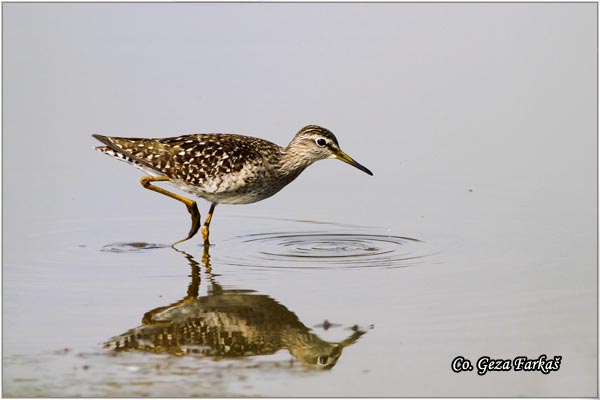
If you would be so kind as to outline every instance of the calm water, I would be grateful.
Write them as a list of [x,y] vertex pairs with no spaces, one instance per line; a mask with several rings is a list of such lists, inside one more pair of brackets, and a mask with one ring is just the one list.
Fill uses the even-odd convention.
[[[4,4],[3,263],[3,395],[14,396],[597,396],[597,346],[596,5],[526,4],[408,4],[134,5]],[[320,123],[335,132],[343,150],[374,172],[373,178],[339,161],[320,161],[273,198],[249,206],[217,206],[211,228],[212,246],[205,252],[197,237],[174,250],[168,245],[187,234],[190,219],[183,205],[141,188],[138,171],[93,151],[91,133],[151,137],[221,131],[259,136],[284,145],[307,123]],[[562,356],[558,372],[452,372],[454,357],[508,359]],[[199,202],[203,215],[209,205]]]

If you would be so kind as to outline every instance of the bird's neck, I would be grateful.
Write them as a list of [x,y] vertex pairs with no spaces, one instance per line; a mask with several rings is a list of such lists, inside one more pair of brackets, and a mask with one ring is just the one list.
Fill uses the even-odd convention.
[[314,160],[299,148],[293,146],[293,141],[289,146],[282,148],[281,155],[278,167],[278,172],[282,175],[292,175],[295,177],[299,175],[303,170],[312,164]]

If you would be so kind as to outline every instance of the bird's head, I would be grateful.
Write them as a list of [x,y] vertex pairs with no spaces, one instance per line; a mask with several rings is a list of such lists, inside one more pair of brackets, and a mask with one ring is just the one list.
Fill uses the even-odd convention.
[[329,158],[336,158],[353,166],[370,175],[374,175],[371,171],[357,162],[341,150],[337,139],[333,133],[327,129],[316,125],[308,125],[301,129],[296,135],[288,147],[288,149],[292,149],[295,153],[303,156],[309,158],[311,162]]

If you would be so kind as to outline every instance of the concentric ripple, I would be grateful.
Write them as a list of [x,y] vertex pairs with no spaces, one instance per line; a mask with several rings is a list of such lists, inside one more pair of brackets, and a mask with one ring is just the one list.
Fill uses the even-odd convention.
[[412,238],[380,234],[360,233],[350,233],[348,229],[342,230],[337,229],[335,232],[325,231],[281,232],[249,235],[236,238],[228,244],[231,248],[220,262],[232,265],[268,268],[398,268],[413,266],[423,262],[423,258],[432,253],[422,241]]

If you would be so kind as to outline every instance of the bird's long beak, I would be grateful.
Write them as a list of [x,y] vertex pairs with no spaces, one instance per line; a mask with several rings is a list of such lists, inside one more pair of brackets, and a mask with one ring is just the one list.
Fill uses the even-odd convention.
[[372,176],[373,174],[370,170],[357,162],[345,153],[343,151],[339,150],[335,155],[336,158],[355,167],[364,172]]

